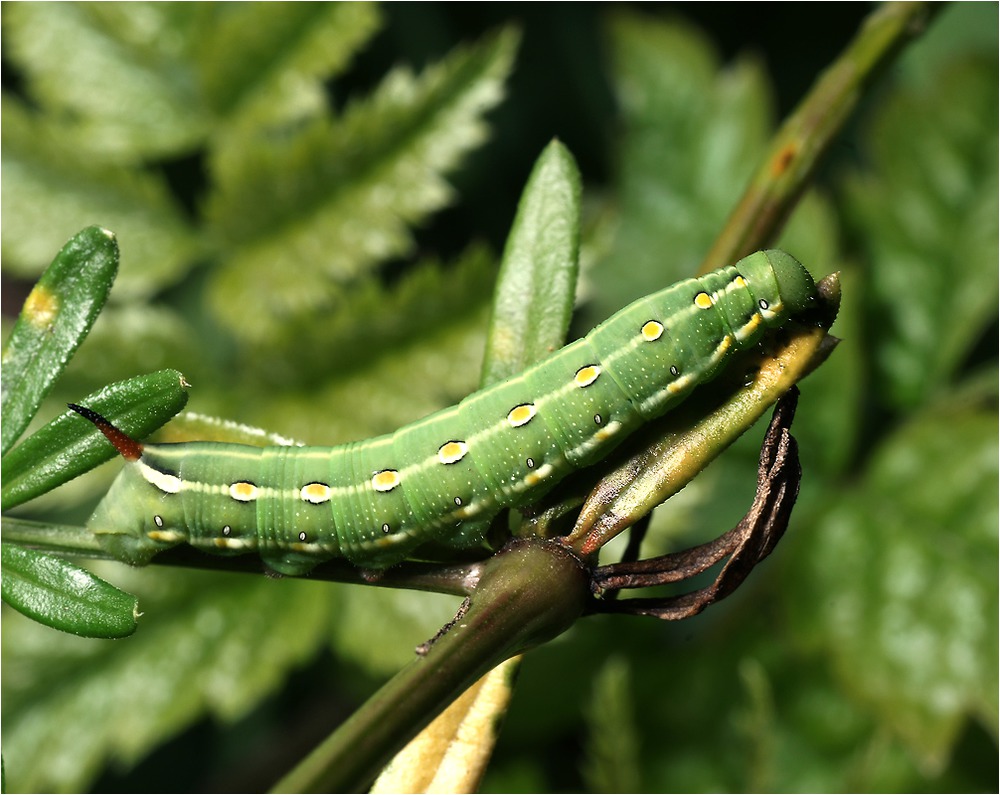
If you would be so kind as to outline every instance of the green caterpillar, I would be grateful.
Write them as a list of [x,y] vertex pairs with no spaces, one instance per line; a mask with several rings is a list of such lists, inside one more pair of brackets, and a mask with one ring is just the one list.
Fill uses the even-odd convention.
[[72,406],[103,431],[128,462],[88,523],[108,551],[124,561],[142,565],[160,550],[184,543],[218,555],[256,551],[267,565],[281,573],[301,575],[323,560],[340,557],[367,568],[384,568],[414,554],[421,545],[431,542],[458,550],[480,544],[491,519],[503,508],[532,503],[574,470],[599,460],[637,428],[680,402],[696,385],[711,379],[734,352],[755,345],[765,330],[807,313],[817,297],[813,279],[798,261],[781,251],[763,251],[699,278],[685,280],[628,306],[585,336],[513,378],[470,395],[457,404],[384,436],[334,447],[263,447],[210,443],[140,445],[92,411]]

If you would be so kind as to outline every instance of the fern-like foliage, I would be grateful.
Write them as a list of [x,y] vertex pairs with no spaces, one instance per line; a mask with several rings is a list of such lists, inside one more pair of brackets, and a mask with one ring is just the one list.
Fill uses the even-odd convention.
[[280,323],[330,307],[343,285],[350,285],[386,259],[411,253],[412,240],[409,230],[452,198],[443,175],[486,136],[483,114],[498,102],[515,50],[516,36],[508,33],[494,36],[478,47],[461,49],[418,77],[403,67],[391,72],[370,98],[352,103],[339,119],[327,114],[283,133],[246,139],[213,151],[211,161],[214,186],[206,209],[212,232],[219,245],[221,262],[212,279],[209,296],[217,316],[240,336],[256,341],[272,338]]

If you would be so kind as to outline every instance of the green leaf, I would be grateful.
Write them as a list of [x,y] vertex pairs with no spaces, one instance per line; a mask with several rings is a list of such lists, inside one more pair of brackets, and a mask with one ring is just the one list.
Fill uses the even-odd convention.
[[388,677],[396,673],[414,658],[416,646],[432,638],[455,614],[460,602],[453,596],[383,588],[364,588],[333,584],[327,597],[336,607],[335,620],[331,622],[331,645],[340,659],[350,661],[374,677]]
[[4,32],[15,60],[26,73],[31,91],[43,108],[70,121],[85,152],[102,152],[123,160],[181,152],[195,143],[205,134],[205,108],[197,94],[190,67],[186,65],[187,50],[200,22],[199,15],[179,4],[137,4],[77,3],[61,6],[34,3],[4,7]]
[[205,337],[183,314],[183,309],[175,309],[161,303],[131,302],[122,306],[114,303],[117,284],[109,303],[102,312],[84,343],[79,348],[57,385],[51,398],[57,398],[61,403],[80,402],[80,396],[112,382],[126,380],[135,374],[169,368],[182,363],[186,380],[203,387],[218,377],[218,368]]
[[[483,336],[495,269],[494,257],[482,246],[472,246],[454,262],[444,265],[433,260],[419,262],[389,288],[374,281],[359,287],[342,310],[318,323],[290,326],[298,333],[272,355],[274,362],[262,369],[254,358],[245,363],[246,379],[225,385],[216,405],[202,399],[200,410],[229,416],[315,444],[344,442],[387,432],[459,400],[475,389],[483,353]],[[264,388],[269,399],[232,409],[232,395],[255,393]],[[302,412],[303,399],[313,408]]]
[[34,278],[50,260],[53,251],[72,233],[88,224],[98,223],[114,231],[125,254],[115,293],[116,299],[141,297],[178,280],[192,264],[199,244],[173,197],[169,196],[166,181],[158,175],[87,154],[78,134],[50,118],[33,114],[17,101],[3,97],[2,156],[2,209],[5,219],[2,250],[5,271]]
[[[3,458],[2,508],[6,510],[53,489],[117,455],[114,449],[94,426],[74,412],[66,412],[30,436]],[[187,400],[186,384],[180,372],[165,370],[110,385],[82,400],[82,405],[99,413],[132,438],[141,439],[158,428],[183,408]]]
[[508,237],[495,295],[486,356],[480,383],[485,386],[517,374],[564,344],[573,309],[578,267],[581,186],[579,172],[570,152],[557,141],[552,141],[538,159],[523,193],[512,229]]
[[195,51],[200,90],[208,107],[228,124],[223,135],[246,134],[249,129],[281,124],[322,114],[328,104],[323,83],[343,70],[360,46],[366,43],[380,24],[380,8],[374,3],[295,4],[250,3],[246,4],[210,4],[210,17],[200,26]]
[[127,636],[135,632],[138,600],[90,573],[64,560],[10,544],[2,544],[2,600],[29,617],[47,626],[85,637],[100,638],[118,638]]
[[723,70],[711,45],[700,32],[688,25],[619,12],[611,19],[610,33],[615,89],[623,116],[625,134],[619,157],[620,196],[613,249],[593,274],[595,293],[590,316],[599,321],[638,297],[694,273],[733,205],[763,148],[772,122],[771,101],[763,70],[755,60],[744,58]]
[[331,306],[340,286],[369,271],[377,263],[409,252],[412,244],[408,226],[419,222],[451,200],[444,175],[487,136],[483,115],[499,101],[516,46],[516,36],[509,32],[491,37],[478,47],[460,49],[416,79],[404,68],[392,72],[370,99],[353,104],[340,119],[317,119],[286,135],[247,139],[213,152],[212,166],[217,188],[208,200],[207,212],[223,251],[232,252],[213,275],[209,293],[214,311],[236,334],[251,340],[267,339],[282,322],[302,316],[312,317]]
[[967,718],[974,717],[997,737],[998,595],[996,564],[998,425],[996,413],[950,410],[916,418],[882,446],[857,490],[840,495],[833,510],[816,529],[801,572],[795,578],[797,596],[791,600],[801,635],[825,650],[846,691],[909,745],[927,772],[940,772]]
[[589,735],[584,775],[590,792],[642,792],[639,761],[641,749],[633,712],[633,701],[631,689],[631,670],[629,660],[621,656],[613,656],[606,661],[594,678],[593,692],[587,713]]
[[998,150],[996,125],[985,120],[997,118],[998,76],[978,58],[969,58],[938,73],[930,87],[896,94],[882,105],[865,138],[872,167],[855,173],[847,183],[848,209],[872,266],[870,298],[877,383],[875,388],[895,410],[917,406],[950,384],[990,321],[995,322],[998,281]]
[[141,630],[123,643],[104,644],[55,633],[11,614],[4,615],[4,757],[17,760],[18,788],[27,791],[75,792],[86,788],[97,771],[111,762],[127,767],[197,718],[210,714],[229,723],[243,715],[282,682],[290,669],[309,658],[322,640],[331,604],[321,595],[325,585],[297,580],[172,571],[132,570],[117,564],[107,564],[140,598],[146,617]]
[[2,453],[6,452],[30,423],[42,401],[93,324],[108,296],[117,271],[119,255],[115,236],[105,228],[88,227],[67,242],[29,295],[3,351],[2,384]]
[[[371,366],[380,356],[391,355],[422,342],[423,336],[436,334],[450,325],[468,323],[470,317],[478,318],[490,297],[496,273],[495,255],[484,245],[472,244],[450,262],[431,257],[414,262],[397,278],[386,280],[372,276],[355,283],[336,305],[336,310],[317,317],[288,318],[270,338],[254,347],[244,366],[253,380],[270,388],[310,388],[329,379],[339,381]],[[278,361],[266,369],[253,366],[262,352]]]

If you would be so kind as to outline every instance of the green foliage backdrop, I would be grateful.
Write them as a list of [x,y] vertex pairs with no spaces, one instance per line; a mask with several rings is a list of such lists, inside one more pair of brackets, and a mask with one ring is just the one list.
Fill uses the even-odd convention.
[[[818,29],[767,29],[805,23],[777,12],[713,31],[686,18],[695,8],[485,6],[485,11],[371,4],[19,4],[3,7],[3,301],[5,325],[66,238],[95,222],[117,233],[123,261],[108,305],[44,409],[42,418],[111,381],[172,366],[194,385],[189,408],[323,445],[381,433],[457,400],[476,386],[498,252],[531,165],[549,138],[560,137],[582,162],[584,181],[583,277],[574,329],[582,332],[630,300],[692,273],[723,225],[777,122],[825,63],[799,60],[812,49],[829,60],[844,46],[865,7]],[[965,3],[946,9],[878,85],[799,205],[779,243],[819,274],[842,271],[845,304],[833,332],[844,340],[828,363],[804,383],[796,427],[805,466],[804,488],[789,534],[773,556],[731,600],[681,625],[615,617],[590,618],[527,658],[486,790],[758,791],[991,790],[998,788],[997,365],[997,7]],[[11,790],[198,790],[263,788],[338,723],[453,613],[454,599],[325,583],[101,564],[90,567],[140,597],[140,630],[123,642],[87,640],[45,629],[4,608],[3,627],[3,756]],[[743,441],[655,516],[648,553],[715,536],[738,520],[752,494],[758,436]],[[25,505],[20,514],[80,524],[113,475],[116,464]],[[174,438],[204,431],[190,415],[169,426]]]

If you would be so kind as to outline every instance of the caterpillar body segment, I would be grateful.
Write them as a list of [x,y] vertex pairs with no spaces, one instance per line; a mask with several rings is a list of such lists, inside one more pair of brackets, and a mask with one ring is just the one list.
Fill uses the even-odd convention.
[[720,370],[736,351],[754,346],[766,330],[809,312],[817,296],[812,277],[796,260],[780,251],[763,251],[699,278],[685,280],[630,305],[586,335],[511,379],[472,394],[457,404],[384,436],[335,447],[258,447],[209,443],[140,445],[88,410],[83,411],[121,451],[133,455],[88,524],[112,554],[130,563],[143,564],[159,551],[183,542],[216,554],[256,553],[279,573],[300,574],[329,558],[344,558],[367,568],[387,567],[414,554],[425,543],[459,549],[479,545],[490,521],[501,509],[533,503],[573,470],[601,459],[637,427],[669,410]]

